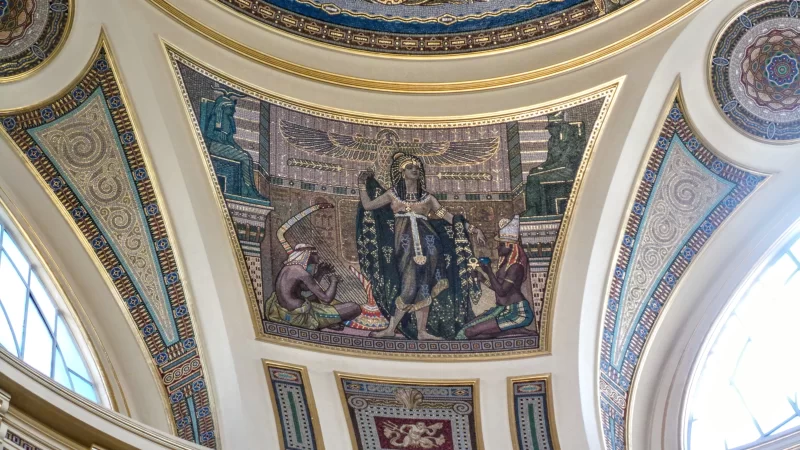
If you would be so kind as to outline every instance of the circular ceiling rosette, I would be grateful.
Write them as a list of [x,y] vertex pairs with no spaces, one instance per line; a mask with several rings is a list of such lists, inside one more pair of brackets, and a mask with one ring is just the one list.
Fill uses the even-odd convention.
[[710,85],[717,104],[724,116],[738,129],[759,140],[777,143],[788,143],[800,139],[800,30],[800,1],[771,0],[753,5],[735,15],[726,25],[714,45],[710,63]]

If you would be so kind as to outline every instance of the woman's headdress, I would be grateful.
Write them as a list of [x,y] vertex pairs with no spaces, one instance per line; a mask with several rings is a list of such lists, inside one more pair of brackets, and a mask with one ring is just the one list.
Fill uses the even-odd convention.
[[403,179],[403,170],[410,164],[416,164],[420,169],[420,175],[419,179],[424,190],[425,186],[425,172],[422,160],[417,156],[402,152],[397,152],[392,156],[392,160],[390,168],[390,176],[392,185],[396,186],[399,181]]

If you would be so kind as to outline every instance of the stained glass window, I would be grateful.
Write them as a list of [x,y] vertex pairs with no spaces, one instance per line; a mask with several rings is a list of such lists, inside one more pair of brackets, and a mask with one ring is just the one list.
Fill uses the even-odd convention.
[[798,405],[800,390],[800,361],[796,353],[797,321],[800,315],[800,239],[796,236],[792,242],[780,251],[756,277],[739,300],[728,309],[698,368],[700,372],[689,396],[687,434],[687,447],[691,450],[718,450],[751,448],[800,429],[800,409]]
[[39,277],[43,274],[34,267],[19,246],[8,226],[0,222],[0,346],[35,369],[89,400],[99,402],[96,386],[87,368],[86,361],[79,349],[65,319],[64,313],[54,300]]

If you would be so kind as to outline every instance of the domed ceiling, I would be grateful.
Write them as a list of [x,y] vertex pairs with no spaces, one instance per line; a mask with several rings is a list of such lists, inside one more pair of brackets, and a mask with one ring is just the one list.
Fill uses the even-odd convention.
[[381,53],[401,55],[429,55],[463,54],[515,46],[555,36],[589,23],[637,0],[327,0],[212,0],[221,6],[259,23],[293,35],[339,47]]

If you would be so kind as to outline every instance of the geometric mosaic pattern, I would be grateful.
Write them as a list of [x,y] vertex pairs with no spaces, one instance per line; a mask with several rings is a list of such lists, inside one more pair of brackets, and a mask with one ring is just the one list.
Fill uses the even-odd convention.
[[18,79],[41,67],[54,56],[65,40],[73,19],[73,3],[69,0],[0,0],[0,81],[5,81]]
[[691,127],[681,95],[677,94],[673,99],[638,185],[618,249],[603,319],[599,378],[602,424],[606,447],[610,450],[626,449],[626,424],[630,389],[647,340],[658,318],[682,275],[711,236],[766,177],[739,168],[714,155],[699,139]]
[[559,448],[556,436],[553,409],[552,392],[550,376],[543,376],[508,378],[509,398],[509,408],[514,412],[510,416],[514,446],[514,450],[551,450]]
[[45,104],[0,115],[3,130],[63,212],[82,235],[86,247],[96,257],[115,287],[153,362],[163,386],[163,397],[170,406],[178,437],[212,448],[216,447],[216,436],[205,373],[198,349],[195,331],[160,200],[133,124],[103,36],[83,78],[58,97]]
[[446,381],[382,379],[337,373],[336,377],[351,436],[354,450],[436,449],[441,450],[482,450],[478,380]]
[[636,0],[541,0],[524,2],[517,0],[494,0],[490,2],[469,2],[457,0],[328,0],[324,2],[305,0],[213,0],[220,5],[248,18],[290,34],[330,45],[371,52],[415,55],[462,54],[514,46],[560,34],[595,20]]
[[290,365],[264,360],[265,371],[272,391],[272,402],[276,423],[280,432],[279,437],[281,450],[324,450],[324,445],[319,427],[319,421],[308,375],[305,367]]
[[715,45],[710,64],[710,76],[712,89],[718,106],[725,117],[735,126],[744,132],[758,139],[774,142],[785,142],[800,139],[800,30],[800,0],[771,0],[761,2],[742,11],[720,34]]

